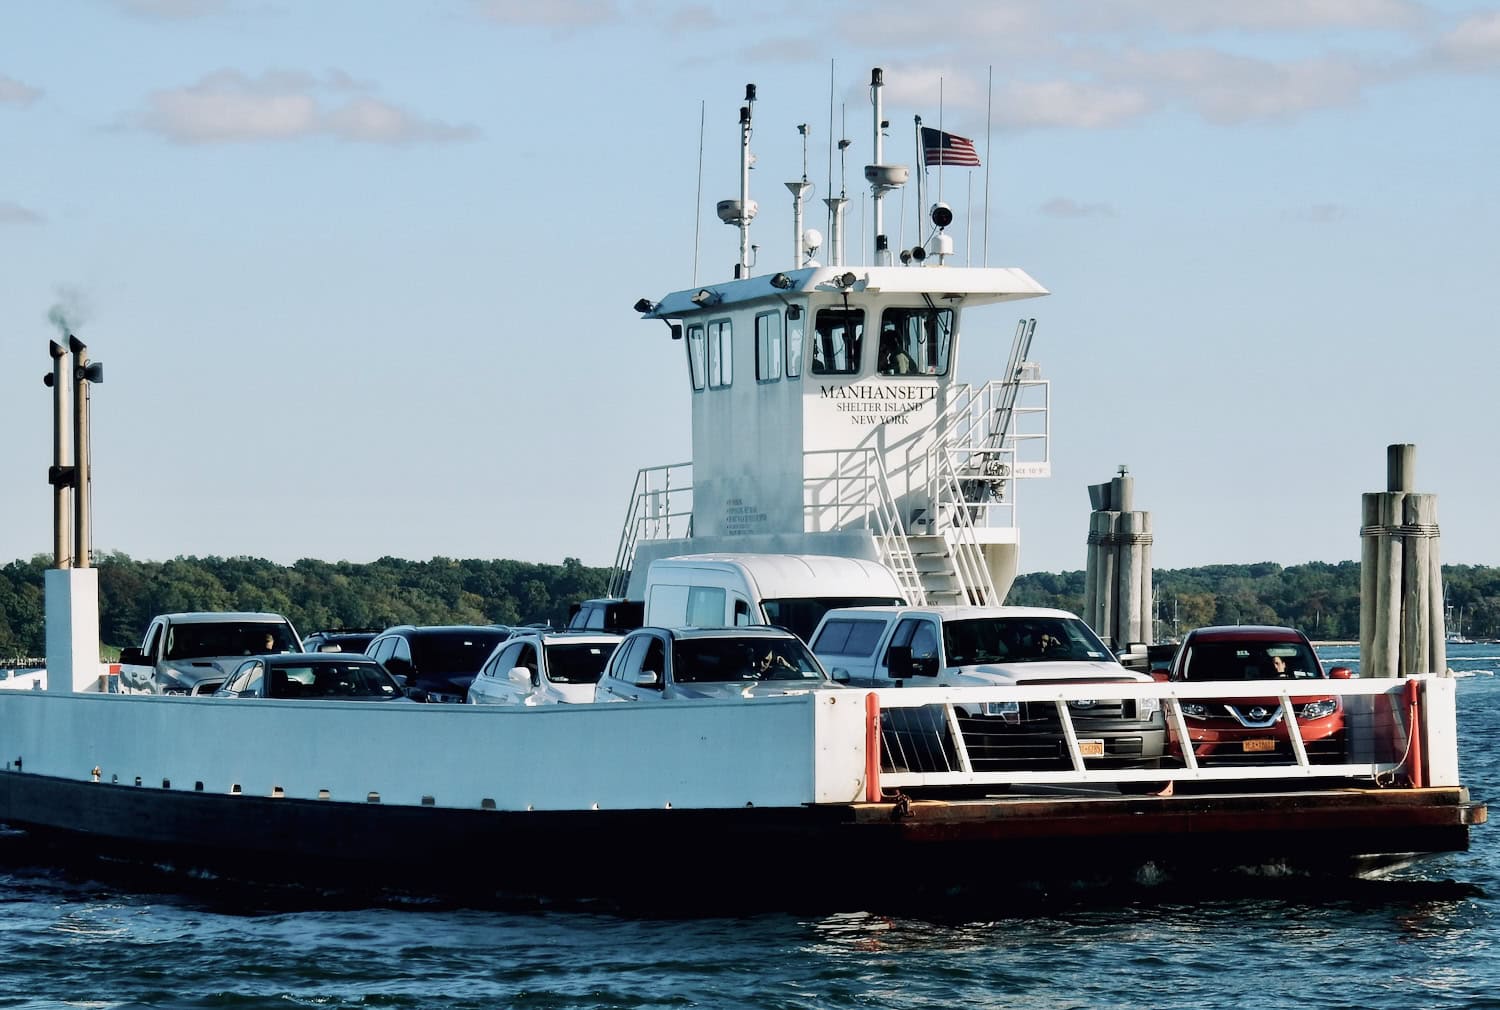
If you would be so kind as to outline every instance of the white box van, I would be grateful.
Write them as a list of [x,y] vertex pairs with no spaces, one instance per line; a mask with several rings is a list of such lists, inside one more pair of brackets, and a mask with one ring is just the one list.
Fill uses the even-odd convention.
[[839,556],[750,553],[689,555],[652,561],[646,575],[644,625],[669,628],[775,625],[790,629],[806,642],[826,611],[839,607],[901,605],[905,602],[894,574],[878,562]]

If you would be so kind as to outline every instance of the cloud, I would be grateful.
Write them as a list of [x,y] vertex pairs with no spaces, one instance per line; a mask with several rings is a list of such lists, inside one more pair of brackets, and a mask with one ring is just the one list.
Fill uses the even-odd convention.
[[228,0],[115,0],[116,6],[127,15],[145,18],[163,20],[182,20],[216,15],[226,12],[229,8]]
[[1349,213],[1348,208],[1342,205],[1333,203],[1321,203],[1287,211],[1284,216],[1290,220],[1314,224],[1333,224],[1345,220]]
[[25,207],[11,202],[0,201],[0,226],[13,225],[34,225],[44,223],[45,219],[39,214]]
[[321,80],[299,72],[271,72],[254,79],[231,69],[209,75],[192,86],[155,92],[148,97],[148,108],[135,118],[139,127],[184,144],[294,139],[321,136],[360,142],[398,144],[463,140],[475,134],[471,127],[457,127],[421,117],[379,99],[358,93],[369,89],[338,70]]
[[504,25],[519,27],[540,27],[558,29],[579,29],[616,21],[621,17],[620,6],[613,0],[508,0],[477,0],[476,7],[481,16]]
[[1155,103],[1148,94],[1133,85],[1085,83],[1070,81],[1007,85],[996,101],[995,121],[999,126],[1022,127],[1057,126],[1093,129],[1116,126],[1141,117],[1152,111]]
[[1183,106],[1193,109],[1211,123],[1232,124],[1251,120],[1284,118],[1295,113],[1356,104],[1368,84],[1389,78],[1388,68],[1347,57],[1323,57],[1280,62],[1204,48],[1166,50],[1131,49],[1098,57],[1091,69],[1096,77],[1122,87],[1143,89],[1156,107]]
[[1060,27],[1065,25],[1076,31],[1106,33],[1163,31],[1180,34],[1197,35],[1224,33],[1287,33],[1331,29],[1358,30],[1406,30],[1419,28],[1433,18],[1429,9],[1414,0],[1256,0],[1251,4],[1238,0],[1112,0],[1107,5],[1088,0],[1054,0],[1045,5]]
[[1061,218],[1111,218],[1117,216],[1114,207],[1105,203],[1080,203],[1064,197],[1055,197],[1041,205],[1040,210],[1045,216]]
[[37,99],[43,93],[39,90],[7,76],[0,74],[0,104],[12,104],[22,106],[28,106]]
[[1462,68],[1500,69],[1500,11],[1472,15],[1439,39],[1433,47],[1432,55],[1438,62]]
[[[957,128],[979,131],[988,96],[986,67],[994,67],[994,122],[1001,127],[1097,129],[1114,127],[1164,111],[1185,110],[1212,124],[1283,120],[1314,111],[1347,108],[1360,103],[1369,88],[1434,70],[1426,56],[1444,19],[1430,4],[1412,0],[1109,0],[949,0],[942,19],[908,0],[866,0],[860,18],[809,28],[805,37],[847,36],[889,56],[890,104],[936,112],[936,79],[943,78],[945,111]],[[1500,14],[1475,15],[1443,40],[1440,52],[1449,62],[1500,67]]]

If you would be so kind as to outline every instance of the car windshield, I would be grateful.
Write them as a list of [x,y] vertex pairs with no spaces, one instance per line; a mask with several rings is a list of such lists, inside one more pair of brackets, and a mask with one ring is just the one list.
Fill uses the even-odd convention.
[[830,610],[836,608],[901,605],[904,601],[897,598],[875,597],[808,597],[763,600],[762,605],[767,623],[790,630],[805,641],[810,638],[825,614]]
[[323,663],[267,663],[268,696],[272,698],[398,698],[402,692],[392,677],[377,663],[366,660]]
[[175,624],[170,629],[165,656],[166,660],[182,660],[198,658],[266,654],[300,650],[287,625],[261,622],[204,622]]
[[1070,661],[1113,661],[1109,650],[1082,620],[1075,618],[1029,617],[987,617],[943,621],[944,646],[948,665],[955,666],[995,663]]
[[1324,676],[1316,657],[1305,644],[1295,641],[1213,641],[1189,644],[1185,649],[1180,670],[1180,679],[1198,682],[1289,679],[1316,679]]
[[497,629],[492,630],[455,630],[423,633],[412,638],[413,660],[418,670],[427,675],[446,673],[471,673],[479,670],[497,645],[508,636],[508,630]]
[[614,649],[613,643],[569,643],[544,646],[548,679],[555,683],[582,684],[597,683]]
[[824,679],[821,669],[801,641],[789,638],[716,638],[677,639],[673,647],[673,676],[676,681],[686,683],[703,683],[772,680],[799,680],[818,681]]

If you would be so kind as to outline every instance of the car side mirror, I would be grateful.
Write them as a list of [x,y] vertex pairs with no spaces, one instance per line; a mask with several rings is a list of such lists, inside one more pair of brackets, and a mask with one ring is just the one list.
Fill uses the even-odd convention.
[[149,665],[149,662],[142,651],[139,647],[126,647],[121,650],[119,658],[119,662],[123,665]]
[[1332,679],[1357,679],[1359,675],[1346,666],[1334,666],[1329,671],[1329,677]]
[[1143,643],[1131,642],[1125,650],[1117,654],[1117,658],[1121,665],[1128,669],[1143,672],[1150,669],[1150,660],[1147,646]]
[[836,668],[830,673],[831,678],[834,682],[847,684],[851,681],[851,676],[848,670],[843,668]]
[[1170,675],[1168,670],[1155,669],[1150,671],[1150,675],[1155,682],[1166,683],[1170,682]]
[[654,671],[640,671],[636,676],[633,682],[635,686],[640,687],[653,688],[659,686],[660,682],[660,675]]
[[516,667],[509,670],[508,675],[510,682],[520,687],[529,688],[532,686],[530,669],[524,667]]
[[910,646],[898,646],[892,645],[887,654],[888,672],[891,679],[907,679],[912,676],[912,660]]

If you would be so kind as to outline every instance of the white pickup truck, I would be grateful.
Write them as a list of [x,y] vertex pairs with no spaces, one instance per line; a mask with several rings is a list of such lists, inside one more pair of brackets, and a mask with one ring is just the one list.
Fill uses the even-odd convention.
[[[850,686],[993,686],[1099,683],[1102,689],[1111,684],[1152,682],[1148,675],[1127,670],[1080,617],[1064,611],[1043,608],[935,606],[842,608],[828,611],[812,636],[810,648],[834,677],[848,676]],[[955,706],[956,719],[974,771],[1047,770],[1072,767],[1055,702],[988,701]],[[1068,710],[1086,766],[1096,768],[1154,768],[1160,766],[1166,737],[1165,721],[1155,699],[1134,700],[1101,698],[1068,702]],[[917,744],[914,736],[947,734],[947,722],[922,709],[891,709],[884,713],[893,744]]]
[[120,659],[120,693],[183,695],[211,695],[245,656],[302,651],[300,637],[287,617],[273,613],[251,612],[193,612],[158,615],[149,625],[140,648],[122,648]]

